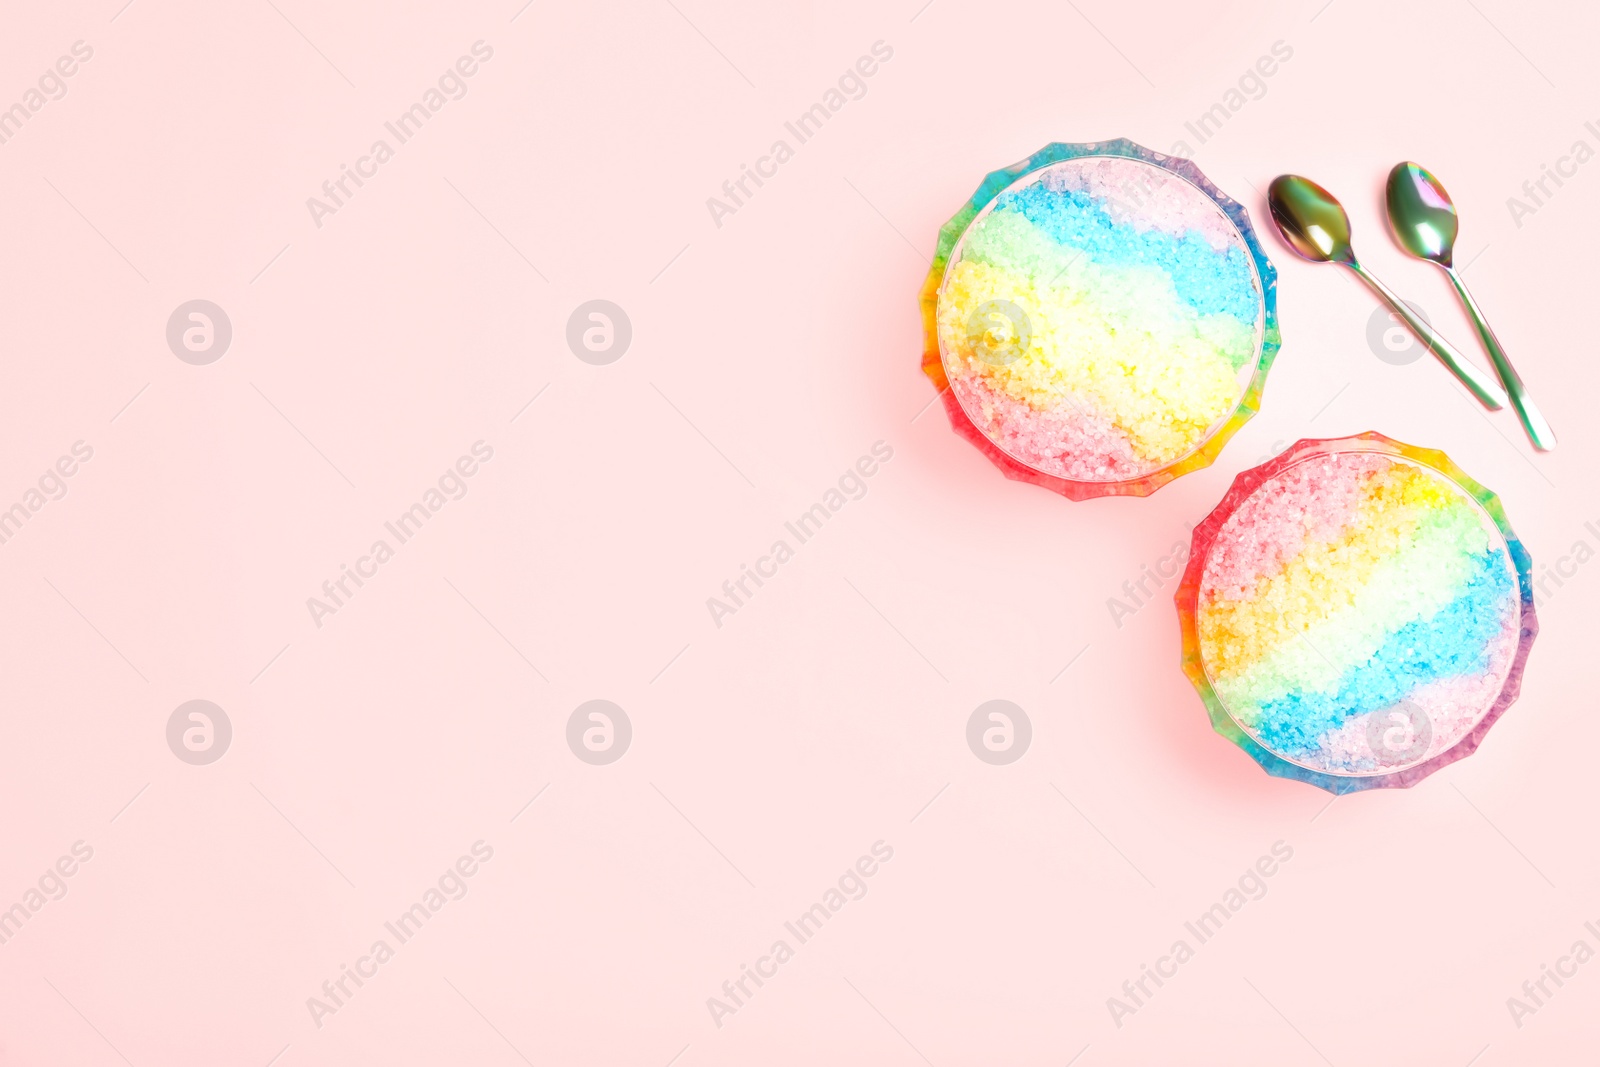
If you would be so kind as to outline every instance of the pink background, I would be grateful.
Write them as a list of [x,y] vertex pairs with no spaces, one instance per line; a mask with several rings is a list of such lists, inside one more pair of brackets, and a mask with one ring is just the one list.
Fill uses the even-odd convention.
[[[1180,669],[1172,587],[1118,628],[1105,604],[1213,507],[1234,475],[1297,439],[1373,430],[1446,452],[1495,491],[1541,567],[1600,535],[1593,342],[1580,328],[1595,287],[1596,161],[1517,226],[1505,202],[1581,138],[1596,148],[1595,16],[1571,4],[1492,0],[1172,3],[802,2],[765,10],[721,0],[318,5],[299,0],[79,0],[9,7],[0,39],[0,107],[16,101],[79,39],[94,55],[0,150],[7,382],[0,394],[0,508],[12,505],[79,439],[94,455],[0,550],[2,909],[81,840],[94,854],[0,949],[0,1064],[19,1064],[1040,1064],[1499,1064],[1580,1062],[1594,1048],[1600,965],[1591,961],[1518,1027],[1505,1002],[1600,922],[1594,769],[1593,607],[1600,565],[1586,560],[1547,600],[1522,696],[1477,755],[1408,790],[1341,798],[1269,776],[1216,734]],[[1408,157],[1438,172],[1461,206],[1468,276],[1563,441],[1535,460],[1509,414],[1484,417],[1433,361],[1387,364],[1367,344],[1373,301],[1352,279],[1295,260],[1272,238],[1285,345],[1255,418],[1208,468],[1143,499],[1073,503],[1007,479],[950,429],[922,373],[917,293],[939,228],[988,171],[1058,141],[1123,136],[1164,151],[1186,140],[1202,170],[1263,218],[1259,189],[1283,170],[1312,175],[1347,201],[1364,261],[1476,356],[1442,274],[1397,253],[1380,223],[1381,178]],[[494,459],[320,629],[305,604],[480,439]],[[894,457],[720,629],[704,604],[881,439]],[[719,228],[704,204],[880,40],[894,50],[854,99]],[[494,57],[320,229],[305,205],[479,39]],[[1267,887],[1120,1027],[1106,1005],[1279,840],[1294,850]],[[706,1005],[879,840],[894,858],[720,1028]],[[494,857],[319,1028],[307,1005],[480,839]],[[1033,746],[1009,767],[980,763],[964,740],[972,709],[1001,697],[1027,710]],[[572,709],[598,697],[627,710],[632,748],[607,767],[581,763],[564,740]],[[226,309],[234,341],[210,366],[180,362],[164,340],[172,309],[198,297]],[[620,361],[594,367],[567,349],[568,315],[595,297],[625,308],[634,338]],[[167,748],[167,718],[193,698],[221,705],[235,732],[223,759],[192,767]],[[1184,130],[1280,40],[1293,54],[1204,145]]]

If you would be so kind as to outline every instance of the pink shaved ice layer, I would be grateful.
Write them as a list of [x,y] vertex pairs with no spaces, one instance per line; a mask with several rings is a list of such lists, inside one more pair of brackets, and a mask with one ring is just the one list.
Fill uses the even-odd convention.
[[1220,599],[1251,600],[1260,581],[1277,574],[1307,546],[1335,542],[1354,520],[1362,503],[1361,480],[1390,466],[1392,461],[1379,453],[1329,453],[1296,465],[1263,485],[1242,503],[1227,524],[1231,537],[1217,541],[1206,564],[1206,584]]
[[1069,405],[1037,411],[1026,402],[992,388],[986,378],[975,376],[951,378],[950,387],[987,437],[1016,459],[1046,474],[1078,481],[1103,481],[1137,477],[1148,465],[1137,457],[1128,436],[1104,416],[1087,409]]

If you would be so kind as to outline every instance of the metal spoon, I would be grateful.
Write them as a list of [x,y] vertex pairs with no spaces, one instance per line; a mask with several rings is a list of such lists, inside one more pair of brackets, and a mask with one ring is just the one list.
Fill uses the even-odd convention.
[[1509,399],[1492,377],[1464,358],[1405,305],[1391,290],[1359,264],[1351,248],[1349,220],[1338,200],[1316,183],[1296,175],[1281,175],[1273,180],[1267,193],[1272,218],[1282,238],[1298,254],[1311,262],[1332,262],[1347,267],[1376,292],[1383,301],[1431,349],[1438,358],[1487,409],[1499,410]]
[[1458,232],[1458,216],[1447,191],[1429,171],[1417,164],[1406,161],[1395,166],[1388,177],[1386,194],[1389,224],[1397,243],[1413,256],[1435,263],[1446,272],[1472,321],[1532,445],[1540,451],[1550,451],[1557,445],[1555,435],[1527,392],[1524,385],[1453,264],[1453,244]]

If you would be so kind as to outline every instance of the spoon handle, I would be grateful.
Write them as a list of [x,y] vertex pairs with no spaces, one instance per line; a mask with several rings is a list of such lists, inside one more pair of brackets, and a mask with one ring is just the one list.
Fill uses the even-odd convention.
[[1446,271],[1476,328],[1484,348],[1490,357],[1529,440],[1538,451],[1547,452],[1555,448],[1557,440],[1551,428],[1540,412],[1458,272],[1452,267],[1445,267]]
[[1499,410],[1507,403],[1508,397],[1493,378],[1465,358],[1410,310],[1408,306],[1385,285],[1352,258],[1346,264],[1378,294],[1384,302],[1434,353],[1445,366],[1489,411]]

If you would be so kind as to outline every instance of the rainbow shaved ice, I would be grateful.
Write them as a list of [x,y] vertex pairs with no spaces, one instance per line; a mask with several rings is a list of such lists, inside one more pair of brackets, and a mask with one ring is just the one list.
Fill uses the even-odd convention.
[[1146,478],[1191,456],[1238,413],[1259,368],[1268,318],[1258,260],[1235,222],[1209,193],[1175,171],[1127,154],[1061,158],[1030,171],[984,203],[951,251],[938,290],[935,318],[939,351],[953,395],[977,429],[1006,455],[1034,471],[1072,482],[1117,483]]
[[1179,596],[1187,649],[1198,662],[1203,697],[1267,753],[1291,767],[1273,770],[1342,791],[1366,786],[1329,780],[1397,777],[1406,785],[1422,775],[1402,772],[1441,765],[1470,737],[1467,752],[1514,695],[1535,628],[1526,554],[1504,526],[1497,499],[1474,485],[1470,488],[1419,457],[1440,457],[1365,434],[1390,448],[1369,451],[1363,442],[1320,450],[1302,442],[1300,457],[1281,458],[1241,477],[1230,497],[1196,533],[1197,553]]

